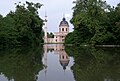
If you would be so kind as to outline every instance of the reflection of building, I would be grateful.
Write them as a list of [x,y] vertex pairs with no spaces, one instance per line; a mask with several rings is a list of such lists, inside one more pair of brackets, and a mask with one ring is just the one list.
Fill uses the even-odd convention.
[[44,33],[44,42],[47,43],[64,43],[64,41],[66,36],[69,32],[69,25],[65,18],[63,16],[63,18],[59,25],[59,32],[55,32],[54,34],[54,38],[48,38],[47,35],[47,16],[45,16],[44,25],[43,27],[45,35]]
[[59,59],[60,63],[62,66],[64,70],[65,70],[69,63],[69,57],[65,52],[65,51],[59,55]]
[[43,61],[44,59],[43,63],[45,71],[45,76],[47,72],[47,48],[48,50],[47,45],[44,45],[44,56]]
[[64,48],[63,44],[45,44],[44,47],[44,52],[45,50],[44,57],[44,64],[46,68],[47,64],[47,55],[48,49],[53,49],[54,50],[54,54],[59,55],[59,61],[64,70],[65,70],[68,64],[69,64],[69,59],[70,61],[69,57],[65,51]]
[[44,45],[44,63],[43,63],[45,68],[47,68],[47,48],[48,50],[47,45]]

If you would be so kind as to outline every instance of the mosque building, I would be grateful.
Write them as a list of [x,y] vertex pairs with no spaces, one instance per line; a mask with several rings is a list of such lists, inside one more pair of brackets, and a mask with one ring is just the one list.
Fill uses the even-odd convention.
[[45,35],[44,33],[44,37],[43,40],[44,38],[44,43],[64,43],[65,38],[66,36],[69,32],[69,25],[64,16],[63,18],[59,25],[59,31],[58,32],[54,32],[54,38],[48,38],[47,35],[47,16],[45,16],[45,18],[43,28]]

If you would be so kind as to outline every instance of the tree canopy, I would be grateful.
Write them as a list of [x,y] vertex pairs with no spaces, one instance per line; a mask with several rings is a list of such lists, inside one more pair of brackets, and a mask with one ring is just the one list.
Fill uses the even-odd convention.
[[[116,7],[112,7],[105,2],[107,1],[97,0],[77,0],[75,1],[74,2],[75,6],[73,7],[74,13],[73,11],[73,16],[71,20],[71,22],[74,26],[74,31],[72,33],[71,39],[67,38],[68,36],[66,37],[65,41],[66,41],[65,43],[70,43],[78,45],[83,44],[102,45],[100,44],[120,44],[120,2]],[[69,39],[69,42],[67,42],[68,41]],[[67,34],[69,35],[71,34]]]
[[48,38],[54,38],[54,34],[51,32],[49,33],[48,31],[47,34]]
[[23,45],[27,45],[38,44],[42,42],[43,42],[42,35],[42,30],[43,20],[39,17],[38,13],[38,9],[43,5],[39,3],[37,3],[27,2],[26,0],[26,4],[22,4],[21,2],[17,3],[15,3],[16,7],[16,9],[13,13],[13,11],[10,11],[4,18],[1,14],[0,17],[0,44],[2,47],[5,46]]

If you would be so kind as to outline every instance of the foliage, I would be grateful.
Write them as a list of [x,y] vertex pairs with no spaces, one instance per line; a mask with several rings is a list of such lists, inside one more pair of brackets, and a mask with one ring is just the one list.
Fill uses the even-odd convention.
[[119,80],[120,74],[120,68],[119,70],[120,64],[120,55],[119,57],[120,49],[118,48],[96,48],[80,47],[74,47],[70,46],[72,47],[65,47],[65,50],[67,54],[74,58],[74,60],[75,64],[72,67],[73,72],[75,80],[78,81],[101,81],[105,79],[108,80],[108,79],[111,80]]
[[54,38],[54,34],[52,32],[48,33],[47,31],[47,34],[48,38]]
[[[120,44],[120,22],[119,24],[120,20],[120,7],[119,3],[115,9],[113,6],[113,8],[104,1],[100,0],[77,0],[73,2],[76,4],[73,8],[74,12],[73,13],[73,19],[72,17],[71,22],[74,26],[74,32],[73,30],[74,35],[73,40],[69,39],[70,38],[68,35],[66,38],[67,42],[68,40],[70,41],[65,43],[71,43],[75,42],[74,44],[80,45],[81,44],[90,44],[94,45],[98,44],[96,45],[103,44]],[[68,36],[69,38],[67,38]]]
[[43,42],[42,35],[42,28],[43,20],[38,16],[38,12],[37,10],[43,5],[39,3],[38,3],[26,2],[26,6],[25,4],[21,4],[21,2],[18,2],[20,3],[16,4],[16,9],[13,13],[13,11],[11,11],[4,17],[3,18],[0,14],[0,45],[4,46],[8,46],[23,45],[29,45],[38,44],[42,42]]
[[42,58],[43,53],[43,49],[44,48],[40,47],[35,48],[37,47],[30,48],[32,47],[21,47],[23,48],[19,48],[7,49],[7,52],[6,50],[2,51],[0,51],[0,74],[3,74],[6,78],[7,76],[8,81],[10,80],[19,81],[35,81],[37,80],[37,76],[39,73],[39,71],[43,69]]
[[75,43],[74,40],[74,33],[72,31],[70,34],[69,32],[65,39],[65,43],[70,44],[68,43],[74,44]]

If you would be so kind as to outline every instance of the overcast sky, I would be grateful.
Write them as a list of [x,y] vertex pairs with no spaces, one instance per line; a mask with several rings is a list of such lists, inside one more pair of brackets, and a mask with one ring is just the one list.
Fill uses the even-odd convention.
[[[43,8],[42,6],[40,10],[39,9],[39,14],[42,19],[44,19],[45,12],[47,12],[48,20],[48,32],[57,32],[58,30],[58,28],[59,24],[63,17],[63,15],[64,13],[68,22],[69,22],[70,18],[71,20],[72,14],[72,7],[75,6],[71,3],[76,0],[28,0],[27,1],[34,2],[38,2],[44,4]],[[10,10],[15,10],[15,6],[14,3],[16,3],[20,1],[23,2],[24,2],[27,0],[2,0],[0,2],[0,14],[4,15],[4,16],[8,13],[9,13]],[[120,0],[107,0],[107,3],[114,6],[120,2]],[[70,24],[70,31],[72,31],[73,26],[69,23]]]

